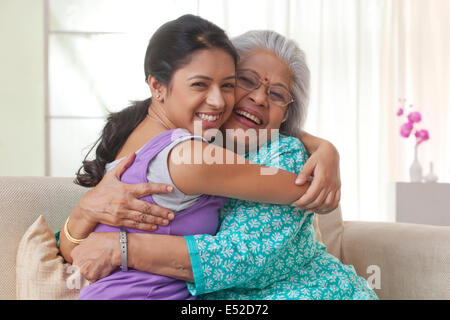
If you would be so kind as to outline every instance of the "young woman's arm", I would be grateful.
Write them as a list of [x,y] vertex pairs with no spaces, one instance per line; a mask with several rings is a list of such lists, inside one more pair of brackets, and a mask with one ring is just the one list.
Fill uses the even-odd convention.
[[296,185],[301,185],[308,181],[312,181],[311,185],[303,196],[292,204],[299,208],[322,214],[331,212],[338,207],[340,199],[340,192],[341,184],[340,177],[339,154],[336,148],[328,141],[311,135],[303,131],[298,138],[302,141],[311,156],[305,164],[296,181]]
[[320,145],[324,144],[329,143],[328,141],[317,137],[310,134],[304,131],[302,131],[300,135],[297,138],[303,143],[309,154],[313,154],[319,147]]
[[[254,164],[230,151],[214,145],[194,140],[190,140],[175,146],[169,155],[168,163],[169,171],[173,182],[184,194],[207,194],[252,201],[265,203],[289,205],[305,193],[310,184],[299,186],[295,185],[296,174],[280,169]],[[215,154],[216,163],[211,163],[211,159],[208,159],[208,154]],[[195,164],[194,157],[195,152],[201,163]],[[186,153],[192,157],[185,157]]]

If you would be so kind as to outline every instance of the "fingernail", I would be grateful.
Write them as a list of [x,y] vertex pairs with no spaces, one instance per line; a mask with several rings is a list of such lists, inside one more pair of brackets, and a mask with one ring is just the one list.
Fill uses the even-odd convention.
[[172,192],[173,188],[172,186],[168,186],[167,189],[167,191]]
[[174,218],[174,214],[173,213],[169,213],[168,215],[168,219],[173,219]]

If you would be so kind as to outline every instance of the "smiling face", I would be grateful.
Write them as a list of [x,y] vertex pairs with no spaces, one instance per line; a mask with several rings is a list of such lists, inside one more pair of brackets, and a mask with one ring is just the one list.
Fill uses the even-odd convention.
[[176,71],[175,72],[164,96],[164,101],[163,106],[164,112],[171,125],[175,128],[183,128],[194,133],[194,120],[202,124],[202,131],[212,128],[219,128],[229,117],[235,102],[235,65],[232,57],[223,50],[214,48],[200,50],[194,53],[189,63]]
[[[290,91],[292,87],[292,77],[291,72],[287,64],[272,52],[267,50],[259,49],[252,52],[241,60],[237,66],[237,70],[249,70],[257,74],[263,83],[259,88],[250,92],[237,86],[236,89],[236,104],[230,117],[223,125],[222,130],[231,129],[243,129],[244,131],[248,129],[254,129],[258,134],[261,129],[267,130],[267,136],[270,140],[270,129],[279,129],[288,107],[282,107],[271,102],[267,93],[267,85],[274,85],[284,86]],[[235,135],[235,143],[244,143],[248,145],[252,142],[250,137],[246,135]]]

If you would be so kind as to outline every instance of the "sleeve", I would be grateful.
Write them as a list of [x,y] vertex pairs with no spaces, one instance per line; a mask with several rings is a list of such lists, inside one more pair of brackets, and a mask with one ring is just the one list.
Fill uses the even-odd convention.
[[167,209],[175,211],[180,211],[189,207],[195,203],[202,195],[201,194],[193,195],[186,195],[176,187],[171,178],[168,167],[168,157],[171,150],[178,144],[187,140],[194,139],[199,141],[208,142],[202,136],[193,136],[189,135],[187,136],[183,136],[175,140],[161,151],[150,163],[148,168],[147,177],[148,181],[168,184],[173,187],[173,192],[166,194],[153,194],[152,197],[156,204]]
[[[290,206],[264,204],[232,199],[223,209],[225,216],[218,233],[214,236],[202,234],[185,237],[191,261],[194,278],[194,283],[187,283],[188,290],[194,295],[198,295],[234,287],[241,287],[259,289],[279,280],[283,277],[283,272],[274,272],[278,262],[282,260],[286,251],[295,246],[298,250],[298,244],[294,241],[307,216],[304,211]],[[290,147],[280,155],[279,168],[291,171],[298,171],[304,162],[304,152],[299,148]]]
[[[149,164],[147,172],[147,179],[149,182],[169,184],[173,187],[173,192],[166,194],[153,194],[152,197],[156,204],[167,209],[175,211],[180,211],[189,207],[197,201],[202,196],[201,194],[193,195],[187,195],[185,194],[175,186],[170,176],[167,163],[168,156],[171,150],[178,144],[187,140],[193,139],[204,142],[208,142],[204,137],[196,135],[192,135],[182,135],[173,141],[156,155],[154,159]],[[115,167],[123,158],[122,158],[106,164],[105,173]],[[136,153],[140,152],[141,148]]]
[[58,250],[59,249],[60,245],[60,231],[58,231],[55,233],[55,237]]

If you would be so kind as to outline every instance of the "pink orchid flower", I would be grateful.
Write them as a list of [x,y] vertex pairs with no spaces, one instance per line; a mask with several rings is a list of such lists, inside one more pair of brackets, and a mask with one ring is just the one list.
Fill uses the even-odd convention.
[[428,130],[424,129],[416,131],[415,135],[417,139],[417,143],[416,144],[418,145],[425,141],[429,140],[429,134]]
[[410,113],[409,113],[408,117],[408,121],[411,123],[417,123],[421,121],[421,114],[418,112],[412,112]]
[[408,138],[410,136],[411,132],[413,129],[413,123],[411,122],[406,122],[408,123],[404,123],[401,127],[400,133],[402,137]]

